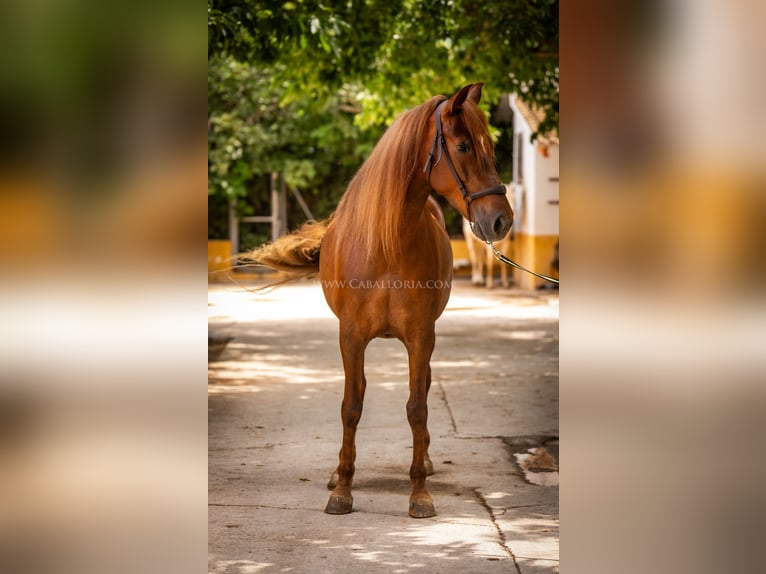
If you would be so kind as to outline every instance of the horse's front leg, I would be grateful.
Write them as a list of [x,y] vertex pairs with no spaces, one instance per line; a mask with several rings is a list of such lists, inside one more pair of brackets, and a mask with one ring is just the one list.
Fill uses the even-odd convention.
[[350,330],[344,330],[341,325],[340,348],[343,361],[345,376],[344,396],[341,409],[341,415],[343,427],[343,435],[342,444],[339,454],[339,464],[328,485],[332,492],[325,509],[327,514],[346,514],[352,511],[353,500],[351,489],[355,467],[356,450],[355,445],[355,436],[357,427],[361,417],[366,383],[364,372],[364,353],[369,340],[361,339]]
[[432,517],[436,515],[433,501],[426,488],[425,481],[427,475],[434,471],[428,453],[430,438],[427,427],[428,410],[427,405],[427,398],[430,385],[430,358],[434,348],[435,336],[432,326],[430,331],[422,336],[417,336],[405,341],[409,356],[410,392],[407,404],[407,414],[413,438],[413,457],[410,469],[410,476],[412,483],[412,491],[409,503],[409,516],[416,518]]

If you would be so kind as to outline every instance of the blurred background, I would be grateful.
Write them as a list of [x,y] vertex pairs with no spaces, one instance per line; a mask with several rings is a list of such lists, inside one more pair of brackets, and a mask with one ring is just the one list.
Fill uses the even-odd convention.
[[561,4],[562,263],[561,318],[561,561],[566,572],[749,572],[760,568],[759,539],[763,541],[766,469],[761,455],[766,409],[764,250],[766,172],[765,41],[766,4],[750,0],[727,2],[719,0],[619,2],[597,0]]
[[0,22],[0,390],[0,571],[9,573],[76,572],[193,572],[206,561],[205,291],[205,44],[202,7],[176,1],[99,3],[85,0],[35,0],[2,4]]
[[[347,181],[393,116],[437,93],[449,94],[468,81],[486,81],[483,101],[501,149],[509,131],[494,109],[504,93],[517,93],[546,111],[537,135],[561,135],[562,320],[561,325],[561,558],[566,572],[748,572],[757,569],[766,507],[761,437],[764,430],[764,248],[766,172],[764,2],[720,0],[568,3],[548,2],[301,2],[208,2],[206,37],[200,6],[164,0],[148,3],[31,0],[4,6],[0,27],[0,142],[0,570],[7,572],[190,572],[204,567],[206,526],[205,229],[211,239],[226,234],[232,204],[239,217],[258,213],[274,172],[299,191],[318,218],[328,214]],[[255,225],[245,240],[257,243],[267,234]],[[559,51],[563,102],[558,126]]]

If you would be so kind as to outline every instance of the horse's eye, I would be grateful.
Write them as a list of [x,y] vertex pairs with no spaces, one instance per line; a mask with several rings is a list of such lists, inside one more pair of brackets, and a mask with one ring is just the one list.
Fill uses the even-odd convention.
[[461,142],[456,145],[456,149],[460,152],[464,153],[469,151],[470,149],[470,144],[471,143],[463,141],[465,142]]

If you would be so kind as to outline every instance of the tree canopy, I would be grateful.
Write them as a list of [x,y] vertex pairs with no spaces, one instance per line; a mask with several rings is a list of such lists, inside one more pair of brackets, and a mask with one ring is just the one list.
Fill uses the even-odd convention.
[[362,125],[370,125],[381,120],[388,121],[404,109],[419,103],[436,93],[453,91],[468,82],[485,81],[487,101],[496,101],[501,93],[517,92],[528,102],[545,110],[546,118],[539,130],[546,132],[558,128],[558,0],[290,0],[208,0],[209,56],[227,54],[238,61],[263,66],[284,65],[279,75],[286,88],[285,98],[297,99],[335,92],[348,84],[357,85]]
[[[545,133],[558,129],[558,0],[208,0],[210,193],[231,197],[243,196],[259,175],[275,171],[283,173],[290,185],[307,188],[345,183],[395,116],[436,94],[451,94],[466,83],[485,81],[483,104],[488,111],[504,93],[514,92],[546,113],[538,131]],[[328,195],[340,197],[333,188]]]

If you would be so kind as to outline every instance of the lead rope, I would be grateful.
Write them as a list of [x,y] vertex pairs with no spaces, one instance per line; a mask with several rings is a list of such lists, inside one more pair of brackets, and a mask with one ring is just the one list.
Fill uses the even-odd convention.
[[550,277],[545,275],[534,272],[525,268],[509,259],[505,256],[495,247],[493,243],[487,242],[488,245],[490,245],[494,253],[496,259],[513,267],[531,274],[546,281],[559,285],[559,280]]

